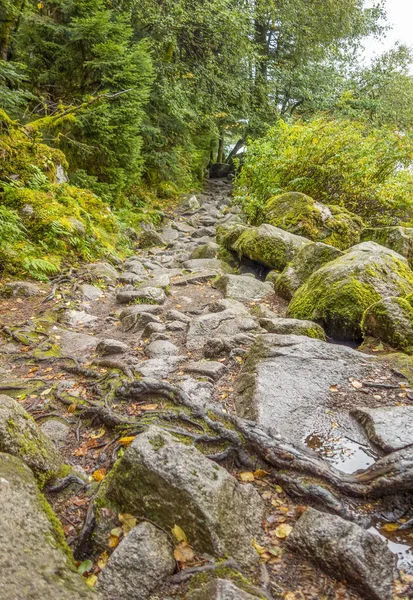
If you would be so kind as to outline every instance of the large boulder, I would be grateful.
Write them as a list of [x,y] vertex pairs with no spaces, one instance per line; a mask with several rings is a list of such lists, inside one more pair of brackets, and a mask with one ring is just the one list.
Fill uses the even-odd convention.
[[97,588],[103,595],[106,600],[144,600],[148,598],[153,590],[161,584],[163,580],[174,573],[176,565],[168,535],[149,522],[143,522],[133,528],[114,551],[98,579]]
[[410,268],[413,264],[413,228],[397,226],[388,227],[367,228],[362,231],[361,236],[361,241],[372,241],[389,248],[407,258]]
[[394,348],[400,350],[409,354],[413,354],[413,294],[409,294],[406,298],[396,297],[390,297],[384,298],[368,307],[364,313],[361,325],[363,335],[376,338],[388,344]]
[[387,406],[379,408],[359,408],[352,411],[352,415],[362,424],[370,441],[386,452],[393,452],[409,446],[413,446],[413,406]]
[[51,508],[39,491],[32,473],[19,458],[6,454],[0,454],[0,461],[0,582],[1,596],[8,600],[86,600],[99,599],[98,595],[90,590],[72,568],[69,548],[65,544],[63,531]]
[[336,433],[354,431],[355,427],[350,416],[343,411],[338,413],[330,410],[330,402],[334,395],[331,389],[332,384],[344,390],[350,385],[349,378],[361,377],[368,357],[347,347],[329,344],[320,340],[302,336],[291,335],[264,334],[258,336],[248,353],[242,369],[235,386],[235,404],[237,412],[241,417],[256,421],[262,425],[273,429],[291,442],[300,442],[309,435],[315,432],[331,431],[335,421]]
[[283,298],[290,300],[296,291],[311,275],[325,264],[332,261],[344,254],[335,247],[319,242],[315,242],[305,245],[285,268],[275,279],[272,274],[271,278],[275,280],[274,284],[274,288],[277,294]]
[[260,497],[252,486],[241,484],[224,469],[207,458],[193,446],[187,446],[161,428],[152,426],[144,433],[137,436],[103,482],[96,501],[98,524],[102,524],[102,507],[108,507],[117,512],[128,512],[139,518],[148,519],[165,529],[171,529],[176,525],[182,528],[190,542],[197,551],[221,556],[231,555],[244,566],[256,560],[257,555],[251,544],[251,539],[259,537],[263,506]]
[[264,317],[259,319],[259,325],[269,333],[275,333],[285,335],[290,335],[288,334],[311,337],[325,341],[326,337],[324,331],[321,326],[311,321],[295,319],[281,318],[268,318]]
[[337,516],[325,514],[309,507],[297,523],[287,542],[292,549],[317,564],[337,578],[347,581],[352,584],[363,594],[363,598],[374,600],[391,600],[393,596],[392,589],[397,560],[395,555],[389,550],[385,541],[355,524],[347,521]]
[[42,483],[57,474],[63,466],[63,462],[50,438],[45,435],[32,418],[17,401],[7,395],[0,395],[0,452],[5,452],[20,458],[23,462],[29,466]]
[[365,242],[353,247],[342,256],[328,263],[312,274],[306,282],[296,291],[288,308],[288,317],[313,320],[323,326],[327,334],[337,339],[348,340],[361,339],[361,324],[364,311],[373,304],[388,296],[405,296],[413,292],[413,273],[408,266],[405,258],[391,250],[372,242]]
[[304,194],[296,192],[287,192],[267,200],[265,208],[265,222],[295,234],[303,236],[311,240],[323,242],[341,249],[347,249],[360,241],[360,233],[363,227],[363,222],[361,218],[342,207],[334,205],[325,205],[315,201],[310,197]]
[[258,600],[259,596],[253,595],[241,589],[232,582],[233,581],[222,579],[216,579],[206,583],[199,588],[195,589],[186,596],[186,600]]
[[303,237],[295,235],[284,230],[267,224],[264,224],[258,227],[252,227],[245,229],[233,244],[231,248],[237,253],[240,258],[245,257],[262,264],[272,269],[282,270],[309,241],[309,240]]

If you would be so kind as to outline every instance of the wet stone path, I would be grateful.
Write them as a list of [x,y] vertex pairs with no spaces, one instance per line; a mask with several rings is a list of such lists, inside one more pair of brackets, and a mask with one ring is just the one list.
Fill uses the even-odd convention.
[[[268,268],[249,260],[240,260],[217,243],[217,229],[243,222],[238,209],[231,205],[231,183],[213,179],[202,194],[188,197],[157,231],[147,228],[135,253],[124,262],[105,261],[74,270],[49,285],[23,282],[6,284],[0,301],[0,319],[3,329],[0,347],[1,391],[32,416],[37,426],[50,439],[64,462],[72,467],[73,480],[61,490],[45,485],[46,497],[62,522],[65,539],[74,552],[81,572],[103,599],[164,598],[413,599],[413,508],[409,492],[367,502],[355,499],[351,507],[358,515],[358,525],[327,515],[325,508],[294,494],[258,462],[247,468],[226,454],[199,441],[196,457],[188,451],[188,433],[180,427],[186,415],[171,420],[165,440],[155,449],[155,441],[161,435],[153,418],[169,408],[157,393],[125,402],[119,389],[133,381],[162,382],[183,391],[192,404],[208,411],[214,405],[226,414],[248,419],[348,476],[363,471],[391,452],[413,447],[413,391],[403,365],[396,365],[383,357],[306,335],[309,323],[286,319],[287,303],[275,295]],[[222,568],[218,579],[228,580],[223,589],[208,581],[202,596],[192,590],[191,577],[181,577],[188,569],[201,569],[215,557],[235,557],[238,575],[229,579]],[[200,487],[210,485],[215,497],[233,490],[225,502],[232,513],[224,517],[209,491],[199,492],[187,472],[193,462],[205,479]],[[164,501],[183,534],[171,535],[172,523],[153,507]],[[127,421],[139,417],[153,434],[127,427]],[[0,449],[7,453],[15,453],[2,439],[2,405],[0,401]],[[94,533],[87,527],[92,506],[98,524]],[[211,465],[219,465],[215,480],[205,483]],[[175,472],[164,472],[157,449]],[[173,503],[171,490],[179,487],[182,497]],[[238,586],[241,579],[251,582],[248,591]],[[132,531],[124,527],[125,515],[132,520]],[[152,570],[157,574],[151,581],[141,575]],[[396,570],[387,548],[398,557]],[[129,479],[121,469],[127,458]],[[203,540],[204,526],[211,541]]]

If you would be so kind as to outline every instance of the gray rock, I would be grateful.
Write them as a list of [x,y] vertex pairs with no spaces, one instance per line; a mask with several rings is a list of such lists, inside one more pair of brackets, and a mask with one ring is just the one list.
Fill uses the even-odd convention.
[[150,343],[145,349],[145,353],[151,358],[157,358],[167,356],[175,356],[179,354],[179,348],[171,342],[163,340],[158,340]]
[[186,234],[191,234],[194,232],[195,228],[187,223],[178,221],[174,221],[171,225],[172,227],[181,233]]
[[325,264],[343,255],[342,251],[332,246],[319,242],[314,242],[306,245],[300,250],[292,260],[278,276],[274,278],[274,288],[277,294],[283,298],[290,300],[296,291],[311,275]]
[[167,329],[170,331],[186,331],[188,326],[187,324],[181,321],[169,321],[167,324]]
[[58,522],[50,507],[41,495],[31,472],[18,458],[3,453],[0,457],[0,576],[1,597],[8,600],[83,600],[99,600],[99,596],[92,592],[72,569],[67,555],[62,547],[64,536],[63,531],[54,524]]
[[205,406],[211,402],[214,390],[214,386],[212,383],[205,381],[199,381],[191,377],[187,377],[179,383],[179,387],[187,394],[193,402],[200,406]]
[[413,406],[390,406],[381,408],[363,408],[355,409],[352,414],[363,426],[369,439],[386,452],[392,452],[413,444]]
[[148,230],[142,232],[139,237],[139,248],[148,248],[158,246],[164,246],[165,242],[159,233],[153,230]]
[[252,486],[241,484],[224,469],[208,459],[194,447],[185,445],[161,428],[151,426],[147,431],[137,436],[102,484],[96,500],[98,527],[103,527],[101,509],[108,503],[116,510],[133,514],[139,518],[149,519],[164,529],[170,529],[177,525],[183,529],[190,543],[199,552],[205,552],[217,555],[230,555],[242,565],[249,565],[259,557],[251,544],[252,539],[260,539],[263,504],[261,498]]
[[196,272],[173,279],[173,285],[178,286],[183,286],[198,283],[200,283],[216,278],[220,273],[215,270],[203,270],[205,271]]
[[74,232],[80,236],[84,236],[86,233],[86,229],[82,222],[75,218],[71,217],[69,217],[69,221],[72,227],[73,232]]
[[165,226],[161,232],[161,236],[165,243],[170,244],[178,239],[180,236],[179,232],[175,229],[169,226]]
[[215,236],[215,228],[213,227],[198,227],[192,234],[192,238],[196,239],[197,238],[207,237],[211,237]]
[[154,378],[164,377],[178,368],[180,363],[187,359],[183,356],[164,356],[161,358],[155,358],[140,362],[136,365],[135,370],[140,373],[143,377]]
[[175,567],[175,560],[168,536],[162,531],[150,523],[144,522],[133,528],[112,553],[108,562],[99,577],[96,589],[102,593],[106,600],[145,600],[155,588],[161,584],[163,580],[174,573]]
[[187,600],[258,600],[259,596],[253,595],[239,588],[231,580],[216,579],[206,583],[199,588],[189,593],[185,598]]
[[364,311],[370,306],[386,297],[405,296],[413,291],[413,273],[408,266],[405,258],[391,250],[372,242],[364,242],[346,251],[344,255],[328,263],[313,273],[301,287],[296,291],[288,308],[288,317],[317,321],[331,337],[344,340],[361,339],[361,324]]
[[120,292],[116,295],[116,299],[118,303],[122,304],[126,304],[131,302],[140,301],[143,303],[147,303],[162,304],[166,301],[166,297],[165,293],[161,288],[155,287],[144,287],[132,291],[128,291]]
[[130,271],[124,271],[119,275],[118,280],[120,283],[132,285],[138,284],[142,282],[146,277],[146,273],[145,275],[138,275]]
[[213,285],[222,292],[225,298],[232,298],[241,301],[259,301],[273,292],[273,286],[268,283],[262,282],[252,277],[237,275],[230,275],[228,274],[223,276]]
[[139,260],[135,258],[131,257],[131,258],[127,260],[124,264],[124,267],[127,272],[133,273],[138,276],[143,277],[147,276],[147,273],[145,268],[142,262]]
[[81,311],[69,309],[64,312],[62,321],[71,327],[75,327],[79,325],[85,325],[90,324],[97,320],[97,317],[90,314],[84,311]]
[[180,211],[183,215],[184,214],[188,212],[192,213],[196,211],[200,208],[200,204],[196,196],[195,195],[191,195],[183,201],[179,208],[179,213]]
[[276,270],[282,270],[309,241],[307,238],[295,235],[271,225],[264,224],[258,227],[252,227],[243,231],[230,248],[236,252],[241,257],[245,256],[250,259]]
[[174,309],[170,309],[166,314],[165,317],[167,321],[180,321],[184,323],[188,323],[191,321],[191,317],[190,317],[179,311]]
[[208,259],[215,258],[219,249],[219,245],[213,242],[208,242],[207,244],[198,246],[192,253],[190,259]]
[[395,575],[396,557],[388,548],[385,542],[379,537],[365,530],[356,524],[346,521],[340,517],[326,514],[309,507],[300,519],[288,539],[288,545],[295,551],[319,565],[335,577],[347,581],[355,586],[367,598],[374,600],[389,600],[393,598],[392,589],[393,579]]
[[166,331],[166,327],[163,323],[157,322],[148,322],[144,329],[142,333],[142,338],[147,338],[151,336],[152,334],[156,333],[160,333]]
[[127,333],[131,333],[146,329],[147,325],[152,323],[157,324],[161,324],[159,318],[155,315],[151,313],[143,312],[137,312],[135,313],[130,313],[123,316],[121,314],[121,328],[122,332]]
[[50,333],[53,340],[60,348],[63,355],[71,355],[81,361],[86,361],[88,356],[90,356],[92,352],[96,347],[99,340],[95,336],[70,331],[54,326],[53,326]]
[[1,296],[11,297],[15,297],[26,298],[34,296],[41,295],[42,293],[39,287],[35,284],[30,282],[20,281],[14,281],[6,283],[2,286],[1,291]]
[[113,266],[106,262],[102,262],[98,263],[95,263],[87,265],[87,272],[91,275],[93,279],[101,279],[106,281],[113,282],[117,280],[118,274],[116,270]]
[[209,271],[207,272],[215,271],[216,274],[222,274],[231,270],[231,268],[222,261],[218,259],[212,258],[207,258],[203,259],[193,259],[185,261],[184,264],[185,269],[195,272]]
[[261,318],[259,321],[260,326],[269,333],[275,333],[284,335],[289,334],[305,336],[320,339],[325,341],[326,337],[324,331],[321,326],[311,321],[295,319],[281,318]]
[[64,421],[57,418],[50,418],[41,424],[40,428],[43,433],[50,439],[54,442],[57,447],[61,446],[65,444],[68,438],[70,432],[70,428]]
[[213,337],[233,337],[238,334],[254,331],[258,331],[258,325],[255,319],[251,317],[246,309],[241,304],[242,310],[237,307],[231,306],[227,309],[195,317],[191,322],[187,334],[187,346],[189,350],[201,349],[209,339]]
[[99,287],[88,284],[83,284],[79,287],[83,295],[86,300],[92,301],[96,300],[100,298],[104,295],[104,293]]
[[413,228],[397,226],[389,226],[391,227],[369,228],[364,229],[361,234],[361,242],[372,241],[389,248],[407,258],[410,267],[413,267]]
[[364,337],[374,337],[391,346],[408,354],[413,354],[413,294],[409,294],[406,298],[392,297],[387,297],[370,305],[363,314],[361,325],[361,329]]
[[23,462],[29,466],[39,479],[51,478],[61,469],[63,462],[51,440],[42,432],[33,419],[15,399],[5,395],[0,395],[0,452],[4,452],[20,458]]
[[227,372],[227,368],[222,363],[208,360],[203,361],[191,362],[186,366],[185,371],[191,373],[195,375],[208,377],[214,381],[218,380]]
[[99,355],[104,356],[120,354],[123,354],[129,350],[129,346],[125,343],[115,339],[106,338],[101,340],[97,346],[96,350]]
[[235,387],[235,399],[237,412],[242,417],[254,420],[281,433],[285,438],[292,442],[300,442],[308,435],[317,431],[330,431],[334,421],[339,422],[340,426],[335,432],[339,433],[342,427],[352,432],[355,428],[351,418],[345,413],[325,412],[331,395],[330,385],[350,386],[349,377],[359,378],[363,371],[363,366],[370,360],[367,356],[347,347],[329,344],[320,340],[302,336],[266,334],[258,337],[250,349]]
[[163,288],[167,288],[170,284],[170,279],[168,275],[166,274],[153,274],[153,276],[140,284],[138,288],[139,289],[146,286],[156,287]]

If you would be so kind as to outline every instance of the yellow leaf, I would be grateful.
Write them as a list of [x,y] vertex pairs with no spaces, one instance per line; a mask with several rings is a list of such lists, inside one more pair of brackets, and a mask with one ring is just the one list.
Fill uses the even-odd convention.
[[352,380],[351,383],[352,386],[356,389],[361,389],[363,386],[364,385],[360,382],[356,380]]
[[243,481],[247,482],[251,482],[255,480],[254,475],[252,472],[243,472],[241,473],[240,474],[240,479]]
[[286,538],[290,534],[292,530],[292,526],[284,523],[281,523],[275,530],[275,534],[278,538],[282,539]]
[[92,574],[85,580],[86,584],[90,587],[94,587],[97,581],[97,576],[93,574]]
[[281,494],[283,492],[283,488],[281,486],[277,485],[273,486],[275,487],[275,491],[279,494]]
[[104,436],[106,432],[104,428],[103,427],[98,430],[95,431],[89,436],[93,439],[97,439]]
[[118,517],[119,520],[122,524],[122,529],[125,535],[134,527],[135,527],[137,523],[137,519],[132,515],[127,513],[123,514],[119,514]]
[[397,530],[399,527],[400,526],[396,523],[386,523],[386,524],[382,526],[382,529],[388,532],[392,532]]
[[121,437],[119,441],[121,445],[125,446],[130,444],[135,438],[137,436],[127,436],[125,437]]
[[284,600],[296,600],[296,595],[292,592],[288,592],[283,596]]
[[106,474],[106,468],[102,468],[93,472],[92,476],[95,481],[99,482],[103,480],[105,478]]
[[98,569],[103,569],[106,565],[108,561],[109,555],[107,551],[104,551],[99,557],[97,561],[97,566],[100,568]]
[[265,470],[259,469],[253,473],[254,477],[259,478],[263,478],[271,474]]
[[333,392],[337,392],[339,391],[337,385],[331,385],[330,387],[330,391]]
[[120,541],[120,538],[116,536],[112,536],[112,534],[109,538],[108,542],[108,546],[111,548],[116,548]]
[[260,545],[254,540],[252,540],[252,545],[259,555],[261,555],[266,552],[267,552],[267,549],[264,547]]
[[176,561],[180,563],[186,563],[194,561],[195,555],[193,550],[186,541],[182,541],[175,547],[174,552],[174,556]]
[[181,542],[187,542],[187,537],[183,530],[177,525],[174,525],[174,526],[171,531],[173,536],[175,540],[178,544]]
[[77,404],[71,404],[68,408],[68,412],[72,414],[73,413],[75,412],[77,408]]
[[158,408],[159,404],[149,404],[145,405],[139,406],[139,409],[143,411],[150,411],[155,410]]

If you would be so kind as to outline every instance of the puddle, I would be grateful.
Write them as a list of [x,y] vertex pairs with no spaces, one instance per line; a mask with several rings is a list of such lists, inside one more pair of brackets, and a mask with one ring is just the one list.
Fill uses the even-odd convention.
[[398,568],[405,571],[410,574],[413,574],[413,530],[397,530],[393,532],[386,532],[380,528],[379,524],[375,525],[367,530],[376,535],[377,535],[386,542],[389,548],[398,558]]
[[316,431],[305,438],[305,444],[313,450],[322,458],[330,463],[339,470],[347,474],[351,474],[361,469],[365,469],[371,465],[377,460],[378,456],[368,448],[350,439],[339,434],[335,430],[331,430],[328,435],[321,434]]

